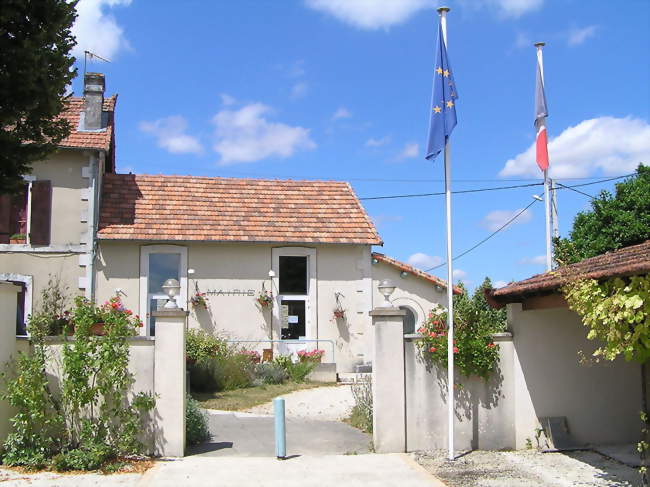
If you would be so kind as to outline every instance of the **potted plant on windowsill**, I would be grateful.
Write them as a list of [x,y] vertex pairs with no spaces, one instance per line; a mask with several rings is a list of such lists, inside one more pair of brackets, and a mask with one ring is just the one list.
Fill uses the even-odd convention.
[[24,234],[18,233],[10,236],[10,244],[25,244],[26,242],[26,235]]
[[298,351],[299,362],[312,362],[317,364],[321,363],[321,360],[326,351],[318,349],[309,351],[303,350]]

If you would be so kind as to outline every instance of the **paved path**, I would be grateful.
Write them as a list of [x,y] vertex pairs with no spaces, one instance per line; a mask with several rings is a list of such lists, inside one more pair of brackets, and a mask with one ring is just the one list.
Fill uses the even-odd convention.
[[271,458],[257,458],[227,457],[219,458],[193,457],[187,458],[182,461],[163,463],[145,475],[137,487],[176,487],[187,486],[216,487],[446,487],[442,483],[429,474],[412,460],[409,456],[401,454],[382,455],[369,454],[363,455],[304,456],[282,461]]
[[[192,448],[189,454],[204,456],[226,456],[275,457],[274,420],[273,416],[217,411],[209,411],[209,427],[214,437],[208,442]],[[357,429],[341,422],[333,421],[310,420],[301,418],[286,418],[287,436],[287,456],[298,455],[350,454],[368,453],[371,437]]]
[[360,455],[304,456],[282,461],[266,457],[207,457],[195,456],[177,460],[159,461],[156,466],[144,474],[128,474],[102,475],[98,474],[66,475],[49,473],[35,474],[26,474],[0,469],[0,483],[4,487],[167,487],[445,487],[445,485],[429,474],[406,454],[367,454]]
[[[285,410],[287,418],[304,418],[318,420],[339,421],[349,416],[354,404],[354,399],[349,385],[339,385],[303,390],[279,396],[285,398]],[[257,414],[273,414],[273,403],[266,403],[244,411]]]

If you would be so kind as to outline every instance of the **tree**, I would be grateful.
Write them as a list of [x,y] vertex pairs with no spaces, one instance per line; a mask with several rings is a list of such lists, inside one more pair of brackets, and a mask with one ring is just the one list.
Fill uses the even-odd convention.
[[76,17],[76,1],[62,0],[3,0],[0,9],[0,193],[14,193],[22,183],[22,176],[31,172],[31,163],[44,158],[56,149],[58,143],[70,133],[69,123],[57,116],[64,110],[66,86],[70,84],[76,73],[72,68],[75,59],[69,53],[76,42],[70,30]]
[[635,175],[616,185],[615,196],[604,190],[591,203],[591,211],[579,212],[575,219],[569,238],[556,239],[555,244],[556,261],[563,265],[572,263],[610,251],[642,242],[650,238],[650,167],[640,164]]

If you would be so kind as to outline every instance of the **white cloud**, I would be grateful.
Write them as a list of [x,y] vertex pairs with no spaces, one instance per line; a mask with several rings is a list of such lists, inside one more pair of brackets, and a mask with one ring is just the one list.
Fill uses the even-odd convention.
[[379,147],[385,145],[390,142],[390,136],[384,136],[386,137],[378,138],[372,138],[368,139],[365,143],[365,146],[370,147]]
[[408,258],[407,263],[417,268],[424,270],[440,265],[444,260],[439,256],[433,256],[423,253],[414,253]]
[[342,21],[361,29],[373,30],[392,26],[403,22],[419,11],[426,8],[432,8],[437,4],[432,0],[391,0],[387,1],[369,0],[305,0],[305,4],[310,8],[329,14]]
[[498,280],[493,283],[493,287],[495,288],[499,288],[504,287],[508,284],[506,281],[500,280]]
[[332,116],[332,120],[335,120],[345,118],[349,118],[353,115],[352,114],[346,107],[339,107]]
[[187,122],[183,116],[176,115],[171,117],[162,118],[152,122],[146,121],[140,122],[139,127],[142,131],[150,134],[156,137],[158,146],[174,154],[185,154],[189,153],[200,154],[203,152],[203,147],[196,137],[185,134],[187,127]]
[[459,269],[454,269],[452,272],[453,280],[456,282],[465,280],[467,276],[467,272],[463,270]]
[[502,17],[506,17],[517,18],[525,14],[540,9],[545,0],[461,0],[460,2],[464,7],[471,8],[482,8],[495,9],[498,15]]
[[567,41],[569,46],[576,46],[581,44],[589,38],[594,36],[597,30],[598,26],[593,25],[582,28],[572,28],[569,30],[568,37]]
[[371,217],[374,224],[378,227],[383,225],[387,223],[402,221],[404,216],[399,215],[379,214]]
[[[485,216],[481,222],[481,225],[490,231],[496,231],[504,225],[517,214],[523,210],[521,209],[514,210],[496,210],[492,211]],[[509,225],[528,223],[532,218],[532,213],[530,210],[526,210],[516,219]]]
[[419,144],[414,142],[410,142],[405,144],[405,145],[401,152],[398,154],[397,159],[401,159],[414,158],[419,155]]
[[232,96],[228,94],[224,93],[220,94],[221,101],[224,106],[230,106],[236,103],[236,99]]
[[83,57],[85,49],[102,57],[112,59],[121,50],[129,47],[122,27],[118,25],[114,17],[106,10],[118,6],[127,6],[131,4],[131,0],[80,0],[76,7],[78,16],[72,28],[72,34],[76,37],[77,43],[71,53],[77,57]]
[[251,103],[237,110],[225,109],[217,113],[214,118],[216,141],[213,148],[221,156],[220,163],[223,165],[258,161],[270,157],[277,157],[284,158],[292,156],[297,150],[307,150],[315,148],[316,144],[311,140],[309,130],[299,126],[290,126],[283,123],[271,122],[264,117],[272,111],[270,107],[260,103]]
[[302,98],[307,95],[308,89],[308,84],[305,82],[298,82],[293,85],[291,89],[290,98],[293,99],[297,99]]
[[542,266],[546,265],[546,255],[539,255],[532,257],[524,258],[518,261],[519,264],[530,265],[542,265]]
[[[567,128],[558,136],[551,139],[548,146],[550,163],[549,171],[551,176],[556,178],[585,177],[601,172],[606,175],[620,175],[633,172],[639,163],[650,160],[650,125],[644,120],[632,118],[618,118],[606,116],[582,121],[577,125]],[[535,142],[527,150],[508,160],[499,175],[503,177],[520,176],[540,177],[541,173],[535,161]]]

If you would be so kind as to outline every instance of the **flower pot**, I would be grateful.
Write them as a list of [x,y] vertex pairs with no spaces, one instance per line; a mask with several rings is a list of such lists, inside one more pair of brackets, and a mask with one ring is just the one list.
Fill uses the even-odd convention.
[[10,238],[10,244],[25,244],[26,242],[26,238]]
[[262,358],[263,362],[272,362],[273,360],[273,349],[271,348],[264,348],[263,351]]
[[95,323],[91,326],[90,333],[93,335],[98,336],[102,336],[106,335],[105,327],[105,323],[101,322],[97,323]]

